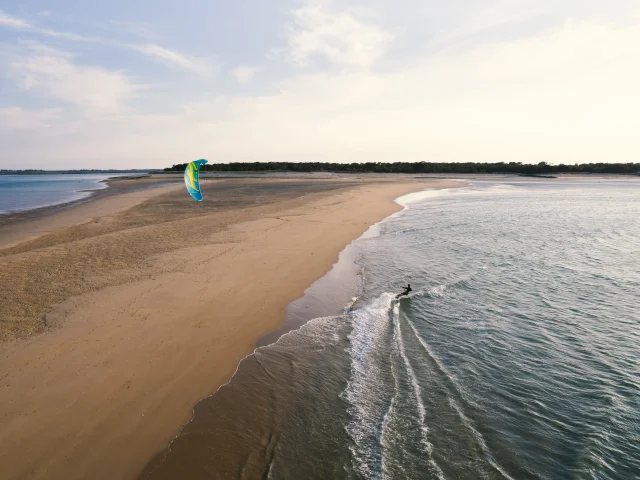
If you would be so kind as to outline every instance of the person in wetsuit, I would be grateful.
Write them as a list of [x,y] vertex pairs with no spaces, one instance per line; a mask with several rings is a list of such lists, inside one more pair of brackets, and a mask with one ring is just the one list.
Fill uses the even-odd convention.
[[405,288],[404,292],[401,293],[396,296],[396,298],[400,298],[399,297],[408,295],[412,290],[410,286],[410,284],[408,284]]

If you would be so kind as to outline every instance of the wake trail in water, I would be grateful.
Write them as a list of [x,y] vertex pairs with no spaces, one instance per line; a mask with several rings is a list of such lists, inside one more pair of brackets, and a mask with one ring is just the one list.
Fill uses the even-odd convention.
[[417,409],[419,414],[421,435],[423,445],[429,457],[429,463],[433,468],[439,479],[444,479],[444,474],[439,466],[432,457],[433,446],[428,439],[428,427],[426,424],[426,410],[421,398],[421,390],[414,371],[406,355],[399,318],[399,303],[395,303],[393,308],[394,335],[400,355],[402,359],[411,383],[413,390]]
[[383,446],[382,451],[382,455],[381,464],[383,477],[390,478],[388,472],[389,470],[387,460],[388,449],[384,447],[389,442],[385,439],[392,433],[389,424],[392,417],[400,388],[399,382],[399,378],[397,373],[395,364],[392,363],[391,367],[391,371],[394,381],[394,394],[389,405],[389,407],[383,418],[381,435],[380,440],[380,444]]
[[382,478],[382,447],[381,443],[386,417],[387,422],[393,409],[392,403],[398,389],[389,394],[387,386],[395,382],[380,357],[386,355],[389,338],[389,315],[393,298],[392,294],[383,294],[364,307],[349,314],[352,325],[352,330],[348,337],[350,344],[347,350],[351,359],[350,377],[346,387],[341,396],[348,404],[347,410],[352,419],[346,427],[347,433],[354,443],[350,448],[352,455],[352,462],[354,470],[367,478]]
[[353,443],[351,447],[353,469],[367,478],[388,478],[390,466],[388,462],[393,449],[395,431],[391,424],[395,421],[398,394],[401,389],[398,368],[393,360],[394,354],[398,359],[398,365],[406,371],[414,399],[411,403],[416,410],[419,427],[421,448],[428,456],[428,466],[435,478],[445,479],[443,472],[432,456],[433,447],[428,438],[429,430],[426,421],[426,411],[422,400],[419,382],[407,356],[402,336],[399,315],[399,304],[392,294],[387,292],[374,299],[371,303],[349,314],[352,322],[352,330],[348,337],[351,343],[347,350],[351,359],[351,373],[347,386],[341,395],[348,405],[347,410],[352,419],[345,428]]
[[487,271],[489,266],[484,265],[472,273],[447,283],[441,284],[431,288],[422,290],[415,291],[404,297],[405,298],[423,297],[428,296],[434,298],[440,298],[445,296],[449,290],[458,287],[466,287],[470,281],[475,279],[476,276]]
[[448,400],[450,405],[457,413],[462,423],[472,434],[478,443],[488,463],[505,478],[510,480],[514,480],[496,461],[483,436],[474,426],[472,422],[464,412],[458,401],[454,397],[460,398],[464,403],[464,396],[461,389],[457,384],[453,377],[446,369],[437,358],[417,330],[412,321],[407,321],[415,337],[423,348],[428,356],[432,361],[450,386],[445,388],[449,391],[448,396]]

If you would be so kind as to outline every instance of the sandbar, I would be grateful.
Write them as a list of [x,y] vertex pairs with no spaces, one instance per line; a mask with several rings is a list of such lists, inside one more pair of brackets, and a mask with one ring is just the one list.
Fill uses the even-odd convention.
[[134,479],[153,455],[162,450],[191,416],[193,405],[230,379],[239,361],[253,350],[258,339],[283,323],[286,305],[304,294],[306,288],[330,269],[341,250],[372,224],[401,209],[392,199],[420,189],[463,186],[461,182],[367,175],[361,177],[237,179],[202,180],[206,200],[196,205],[179,185],[142,191],[127,199],[127,193],[96,200],[59,212],[63,217],[31,219],[27,229],[22,222],[0,242],[0,327],[3,337],[0,347],[0,471],[3,479]]

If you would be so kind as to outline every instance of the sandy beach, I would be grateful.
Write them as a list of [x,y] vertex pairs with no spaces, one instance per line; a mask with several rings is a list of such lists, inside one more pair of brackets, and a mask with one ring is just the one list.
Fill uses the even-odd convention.
[[306,288],[330,269],[340,251],[371,225],[401,208],[391,201],[400,195],[421,189],[460,186],[459,182],[366,176],[362,177],[204,180],[205,202],[193,203],[181,184],[145,190],[128,191],[125,187],[115,194],[35,218],[23,218],[0,226],[1,335],[0,354],[0,471],[5,479],[40,478],[134,478],[154,454],[162,450],[191,415],[193,405],[229,379],[240,360],[254,349],[256,340],[283,323],[285,305],[301,296]]

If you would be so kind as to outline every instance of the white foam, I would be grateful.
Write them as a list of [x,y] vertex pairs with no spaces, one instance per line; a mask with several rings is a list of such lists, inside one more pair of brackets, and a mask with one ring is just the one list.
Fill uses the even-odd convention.
[[428,428],[426,424],[426,410],[421,398],[421,393],[418,381],[414,371],[406,355],[399,319],[399,303],[395,303],[393,311],[394,331],[394,335],[400,355],[402,359],[412,386],[421,426],[422,442],[429,457],[429,463],[434,469],[439,478],[444,480],[444,474],[439,466],[432,457],[433,446],[428,439]]
[[428,294],[433,297],[443,297],[447,288],[447,285],[442,284],[444,285],[439,285],[433,288],[428,291]]
[[392,375],[394,379],[394,394],[389,405],[389,407],[383,418],[381,431],[380,442],[382,448],[381,457],[381,466],[382,474],[384,478],[388,477],[387,473],[386,450],[385,446],[386,442],[385,439],[388,433],[388,429],[389,421],[393,413],[399,390],[399,380],[395,370],[392,365]]
[[382,470],[382,460],[379,434],[384,410],[388,414],[389,408],[380,393],[387,390],[380,364],[376,360],[376,354],[384,351],[383,342],[388,339],[389,314],[394,297],[389,293],[385,293],[362,308],[349,314],[352,322],[352,331],[349,335],[350,345],[347,350],[351,358],[351,374],[346,388],[341,395],[349,404],[348,411],[352,419],[345,429],[355,444],[351,447],[353,468],[366,478],[379,478]]
[[404,207],[408,207],[412,203],[431,198],[433,198],[445,195],[451,192],[452,189],[427,189],[422,191],[414,192],[398,197],[393,201]]
[[429,199],[453,194],[458,195],[502,195],[512,193],[525,192],[524,188],[511,184],[498,184],[480,188],[475,188],[473,186],[453,189],[448,188],[442,189],[427,189],[420,191],[411,193],[398,197],[394,201],[403,207],[407,208],[414,203]]
[[370,226],[357,240],[373,238],[380,236],[381,230],[381,221]]

